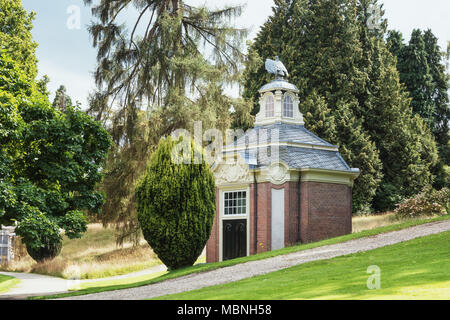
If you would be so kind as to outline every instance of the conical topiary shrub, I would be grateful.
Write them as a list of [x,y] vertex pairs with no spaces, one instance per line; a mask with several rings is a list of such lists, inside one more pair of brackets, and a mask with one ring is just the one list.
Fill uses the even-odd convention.
[[[175,142],[170,137],[161,140],[157,149],[151,157],[145,174],[136,188],[136,197],[138,218],[144,237],[163,263],[171,270],[193,265],[201,253],[210,236],[215,212],[215,185],[214,178],[209,166],[201,155],[201,161],[194,161],[195,154],[199,149],[194,147],[193,142]],[[172,153],[176,153],[174,148],[178,143],[184,143],[190,150],[184,153],[184,161],[180,164],[172,159]],[[197,164],[193,162],[202,162]]]

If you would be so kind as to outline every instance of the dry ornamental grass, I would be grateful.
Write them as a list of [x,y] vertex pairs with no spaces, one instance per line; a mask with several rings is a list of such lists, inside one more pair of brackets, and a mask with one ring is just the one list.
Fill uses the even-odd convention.
[[6,271],[25,272],[30,272],[49,275],[66,278],[79,277],[82,279],[89,279],[100,278],[124,274],[145,269],[162,263],[144,240],[139,246],[135,247],[130,243],[125,243],[122,248],[117,248],[113,229],[103,228],[102,224],[90,224],[87,233],[80,239],[71,240],[65,237],[63,243],[63,248],[60,255],[53,260],[37,263],[21,250],[20,258],[16,260],[8,266],[3,266],[2,270]]

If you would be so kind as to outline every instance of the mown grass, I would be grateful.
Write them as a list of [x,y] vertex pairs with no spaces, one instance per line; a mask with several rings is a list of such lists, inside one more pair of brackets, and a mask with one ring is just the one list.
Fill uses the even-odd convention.
[[[450,263],[450,232],[445,232],[374,250],[326,260],[309,263],[228,284],[209,287],[199,290],[161,297],[158,299],[169,300],[289,300],[306,299],[341,300],[347,299],[356,300],[367,300],[372,299],[395,300],[422,299],[445,300],[450,299],[450,276],[448,267]],[[370,290],[367,285],[367,280],[374,274],[368,271],[368,266],[377,266],[380,271],[380,288]]]
[[347,241],[360,238],[372,236],[379,234],[403,229],[427,223],[435,222],[450,219],[450,215],[429,219],[419,219],[409,220],[405,222],[363,231],[314,243],[302,244],[279,250],[266,252],[259,254],[221,262],[208,264],[201,264],[186,268],[172,271],[159,277],[152,279],[129,284],[125,284],[100,287],[93,287],[77,291],[70,293],[57,295],[36,297],[31,299],[46,299],[59,298],[71,296],[81,295],[132,288],[143,286],[191,274],[209,271],[246,262],[265,259],[276,256],[323,246]]
[[93,279],[125,274],[146,269],[162,263],[144,241],[139,247],[133,247],[131,243],[125,243],[122,248],[117,248],[113,229],[104,228],[99,224],[90,224],[87,233],[80,239],[69,240],[66,236],[63,241],[63,248],[60,255],[53,260],[40,263],[37,263],[27,255],[25,251],[19,259],[10,264],[6,267],[2,267],[3,271],[24,272],[29,272],[65,278],[78,277],[82,279]]
[[0,293],[2,293],[7,292],[7,291],[15,286],[20,283],[20,280],[16,278],[13,277],[0,274]]

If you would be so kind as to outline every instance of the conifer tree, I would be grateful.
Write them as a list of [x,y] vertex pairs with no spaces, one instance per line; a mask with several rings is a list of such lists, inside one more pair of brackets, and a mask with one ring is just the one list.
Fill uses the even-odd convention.
[[431,95],[434,106],[434,115],[433,124],[430,128],[434,133],[443,163],[450,165],[449,134],[450,110],[450,100],[449,96],[450,82],[449,83],[450,78],[446,71],[446,67],[444,61],[445,54],[442,53],[438,44],[438,40],[434,35],[431,30],[426,30],[423,35],[425,46],[425,50],[427,54],[427,60],[433,84]]
[[61,85],[58,89],[55,94],[55,97],[52,104],[53,107],[58,109],[64,112],[68,109],[67,108],[73,105],[70,96],[67,95],[65,86]]
[[139,222],[146,240],[164,264],[170,269],[176,269],[193,265],[202,252],[211,233],[215,213],[216,199],[216,191],[213,174],[203,156],[200,163],[196,164],[197,152],[201,154],[201,147],[195,146],[193,142],[189,141],[191,148],[179,163],[173,161],[174,149],[179,141],[174,141],[169,137],[161,140],[156,151],[152,154],[145,174],[136,188],[137,209]]
[[388,38],[389,49],[397,57],[397,68],[399,71],[401,80],[405,85],[412,99],[411,103],[414,109],[414,112],[420,116],[432,132],[438,148],[440,157],[439,161],[431,168],[436,178],[433,186],[439,189],[449,185],[449,177],[444,168],[449,162],[449,130],[448,125],[450,116],[448,88],[449,89],[448,75],[445,70],[444,55],[439,47],[437,39],[430,30],[423,32],[417,29],[412,32],[410,43],[404,44],[402,34],[396,31],[390,31]]
[[55,257],[61,249],[62,243],[61,229],[65,230],[65,235],[70,238],[80,238],[87,229],[86,211],[97,213],[104,201],[102,195],[94,190],[96,185],[102,179],[102,166],[111,143],[109,136],[103,128],[78,108],[71,106],[63,113],[52,107],[49,101],[46,88],[47,78],[37,82],[35,78],[37,73],[35,50],[36,46],[32,39],[31,32],[33,15],[26,12],[20,1],[0,0],[0,7],[0,191],[0,224],[17,224],[16,233],[21,236],[30,256],[37,261]]
[[421,116],[427,124],[429,128],[433,127],[434,121],[435,107],[431,99],[433,88],[433,81],[427,59],[427,53],[425,47],[425,43],[421,30],[415,29],[412,33],[408,46],[405,46],[401,53],[398,66],[402,83],[404,83],[412,98],[411,104],[413,108],[413,111]]
[[[263,64],[256,64],[264,58],[278,55],[291,73],[289,81],[299,86],[301,100],[307,101],[316,95],[322,98],[335,120],[356,117],[352,121],[336,123],[335,142],[344,150],[345,158],[353,167],[359,167],[364,174],[370,175],[370,180],[363,176],[356,180],[355,189],[362,188],[354,196],[354,209],[360,211],[372,206],[378,210],[392,209],[398,201],[417,192],[432,181],[431,167],[436,161],[436,151],[432,140],[421,122],[413,117],[407,94],[402,88],[396,68],[395,60],[387,49],[384,40],[386,22],[376,0],[365,0],[313,1],[299,0],[283,1],[276,1],[273,14],[262,28],[249,50],[249,55],[256,57],[248,65],[245,75],[245,97],[255,99],[261,86],[267,81]],[[307,118],[306,126],[323,133],[320,112],[327,112],[322,103],[317,108],[317,117]],[[365,141],[371,150],[364,151],[369,155],[357,161],[354,156],[360,152],[362,144],[352,144],[351,141]],[[300,106],[301,112],[307,112],[313,108],[307,103]],[[353,130],[354,137],[350,139],[344,132],[349,132],[344,125]],[[373,8],[378,8],[378,16],[373,19]],[[378,27],[374,28],[367,26],[369,20]],[[385,202],[387,194],[391,198]]]
[[[384,40],[387,27],[382,6],[379,5],[377,0],[359,0],[357,8],[361,43],[363,53],[361,65],[368,76],[367,89],[358,97],[361,107],[358,115],[364,121],[363,126],[368,132],[378,148],[383,165],[384,177],[374,202],[375,210],[383,211],[391,209],[404,198],[412,196],[431,183],[433,177],[431,171],[437,160],[436,150],[431,133],[426,129],[421,121],[414,119],[407,92],[401,86],[395,60],[389,51]],[[375,15],[372,19],[369,15]]]

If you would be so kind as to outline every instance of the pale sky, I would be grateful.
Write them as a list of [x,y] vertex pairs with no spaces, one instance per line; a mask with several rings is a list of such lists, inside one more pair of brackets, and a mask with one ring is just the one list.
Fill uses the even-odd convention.
[[[38,54],[40,75],[47,74],[50,78],[49,88],[52,93],[52,99],[56,89],[62,84],[66,86],[68,93],[74,101],[78,100],[86,108],[88,93],[95,88],[92,75],[96,65],[96,52],[92,45],[91,40],[86,28],[91,20],[90,8],[85,7],[82,0],[22,0],[24,7],[29,11],[35,11],[37,15],[34,23],[33,38],[39,43]],[[442,49],[446,48],[447,43],[450,39],[450,1],[446,0],[381,0],[380,3],[384,3],[385,16],[388,20],[389,28],[401,31],[407,41],[414,27],[424,30],[430,28],[438,38]],[[249,39],[253,39],[261,26],[272,13],[273,0],[207,0],[208,7],[220,7],[225,4],[247,3],[246,8],[241,18],[237,19],[236,25],[251,28]],[[69,28],[67,24],[73,21],[68,19],[75,13],[74,9],[79,8],[80,12],[81,24],[80,28]],[[193,5],[206,3],[206,0],[188,0],[187,2]],[[134,22],[136,16],[130,13],[126,20]]]

